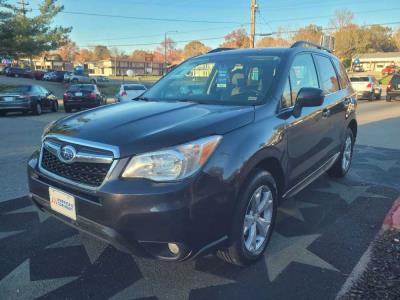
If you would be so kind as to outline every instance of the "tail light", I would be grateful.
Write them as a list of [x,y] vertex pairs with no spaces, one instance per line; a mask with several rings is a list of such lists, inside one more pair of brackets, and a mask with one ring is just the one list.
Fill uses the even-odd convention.
[[371,88],[372,86],[371,82],[370,84],[369,82],[367,85],[367,88]]
[[388,84],[387,89],[387,91],[391,91],[392,87],[391,84]]
[[97,94],[94,92],[92,92],[88,95],[89,99],[96,99],[97,98]]
[[64,93],[63,98],[65,100],[70,100],[72,98],[72,94],[70,93]]
[[120,96],[127,96],[127,95],[126,91],[122,91],[120,94]]

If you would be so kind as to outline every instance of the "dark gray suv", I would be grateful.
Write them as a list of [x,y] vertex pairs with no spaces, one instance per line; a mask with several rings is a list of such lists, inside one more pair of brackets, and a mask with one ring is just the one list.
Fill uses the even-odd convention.
[[41,149],[34,153],[28,163],[29,183],[32,199],[39,209],[49,212],[68,224],[132,253],[168,260],[185,260],[216,249],[220,257],[233,264],[246,265],[258,259],[263,253],[271,236],[278,206],[281,201],[294,195],[326,171],[333,176],[344,176],[350,167],[357,128],[355,113],[356,103],[355,95],[344,68],[335,56],[318,46],[298,41],[290,48],[245,49],[235,50],[222,49],[190,59],[177,67],[135,101],[93,109],[63,118],[49,125],[43,135]]

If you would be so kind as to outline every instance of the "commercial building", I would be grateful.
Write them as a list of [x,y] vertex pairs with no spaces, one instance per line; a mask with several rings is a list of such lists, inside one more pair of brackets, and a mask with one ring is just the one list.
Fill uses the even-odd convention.
[[97,75],[112,76],[121,76],[126,75],[128,70],[132,70],[134,75],[154,75],[158,76],[163,75],[163,63],[145,62],[139,62],[128,59],[110,59],[96,62],[91,62],[87,64],[88,68],[89,74]]

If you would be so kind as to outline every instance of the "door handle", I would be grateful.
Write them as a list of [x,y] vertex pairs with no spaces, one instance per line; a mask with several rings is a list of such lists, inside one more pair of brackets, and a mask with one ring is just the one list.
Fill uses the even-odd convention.
[[322,113],[322,117],[323,119],[327,119],[330,115],[330,113],[331,113],[329,109],[325,108],[326,109],[323,109]]

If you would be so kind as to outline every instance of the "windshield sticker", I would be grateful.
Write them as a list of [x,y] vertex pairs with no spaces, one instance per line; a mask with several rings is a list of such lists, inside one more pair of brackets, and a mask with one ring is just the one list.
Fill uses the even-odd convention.
[[220,67],[218,70],[216,81],[217,88],[225,88],[227,87],[228,79],[228,71],[226,66],[220,66]]

